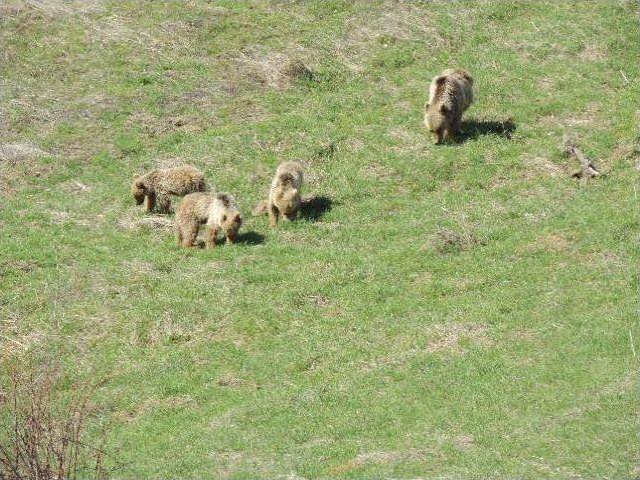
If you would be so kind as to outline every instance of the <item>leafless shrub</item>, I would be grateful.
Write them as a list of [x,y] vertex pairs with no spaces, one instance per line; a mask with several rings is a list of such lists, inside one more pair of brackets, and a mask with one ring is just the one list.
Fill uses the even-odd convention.
[[107,477],[103,464],[104,451],[85,444],[86,422],[91,411],[87,389],[75,388],[67,398],[59,391],[60,377],[55,370],[49,369],[36,373],[28,366],[13,364],[8,367],[8,371],[0,385],[0,480],[38,479],[43,480],[88,478],[101,479]]

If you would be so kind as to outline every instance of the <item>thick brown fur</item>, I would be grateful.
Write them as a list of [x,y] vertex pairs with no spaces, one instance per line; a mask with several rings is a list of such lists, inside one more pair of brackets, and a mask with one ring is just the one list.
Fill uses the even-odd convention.
[[429,99],[425,106],[424,120],[425,125],[434,136],[434,143],[440,143],[444,140],[452,138],[459,132],[463,113],[473,102],[473,79],[465,70],[447,69],[432,80],[429,90]]
[[172,212],[170,195],[183,196],[190,193],[197,192],[202,192],[207,190],[207,186],[202,172],[194,167],[190,166],[184,166],[175,168],[154,170],[135,179],[132,186],[132,193],[137,205],[141,205],[146,200],[146,207],[149,212],[155,209],[160,213],[168,213]]
[[216,247],[218,234],[222,232],[230,243],[234,243],[242,224],[242,217],[238,206],[233,196],[223,193],[196,192],[186,195],[178,208],[176,217],[177,235],[178,245],[185,247],[191,247],[195,245],[200,225],[206,224],[208,228],[206,239],[207,248]]
[[299,215],[301,200],[300,192],[303,182],[303,171],[301,165],[296,162],[284,162],[278,166],[270,188],[267,209],[269,216],[271,226],[276,226],[280,215],[290,220],[294,219]]

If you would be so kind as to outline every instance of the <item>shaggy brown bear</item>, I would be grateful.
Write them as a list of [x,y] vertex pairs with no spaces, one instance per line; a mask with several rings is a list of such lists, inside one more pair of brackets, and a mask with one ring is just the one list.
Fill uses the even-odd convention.
[[168,213],[172,212],[170,195],[182,196],[194,192],[202,192],[207,190],[207,186],[204,179],[204,174],[199,170],[191,166],[184,166],[175,168],[154,170],[135,179],[132,186],[132,192],[137,205],[141,205],[146,200],[146,207],[149,212],[155,209],[160,213]]
[[295,219],[299,215],[301,200],[300,191],[303,181],[303,171],[301,165],[296,162],[284,162],[278,166],[271,185],[268,202],[268,212],[271,226],[276,226],[280,215],[282,215],[289,220]]
[[425,125],[434,136],[434,142],[438,144],[445,140],[450,139],[459,132],[463,112],[473,103],[473,80],[469,73],[463,70],[447,69],[432,80],[429,90],[429,99],[425,106],[424,121]]
[[186,195],[180,205],[176,217],[177,235],[178,245],[185,247],[191,247],[195,245],[200,225],[207,224],[206,246],[213,249],[217,243],[217,237],[220,232],[224,233],[230,243],[234,243],[237,238],[238,232],[242,224],[242,217],[238,206],[233,196],[225,193],[215,193],[199,192]]

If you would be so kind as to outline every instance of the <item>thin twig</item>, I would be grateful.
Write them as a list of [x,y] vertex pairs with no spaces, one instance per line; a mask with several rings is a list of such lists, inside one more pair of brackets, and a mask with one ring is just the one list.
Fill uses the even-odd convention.
[[621,75],[624,81],[625,85],[628,85],[630,83],[624,72],[621,70],[619,70],[619,72]]

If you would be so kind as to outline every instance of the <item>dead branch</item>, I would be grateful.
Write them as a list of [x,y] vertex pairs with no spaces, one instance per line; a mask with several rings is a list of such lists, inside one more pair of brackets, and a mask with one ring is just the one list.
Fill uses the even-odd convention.
[[580,169],[573,171],[571,175],[574,178],[578,178],[585,182],[589,179],[601,175],[600,171],[595,166],[591,160],[590,161],[577,145],[575,140],[570,137],[565,136],[563,140],[563,149],[565,154],[574,158],[577,159],[580,164]]

